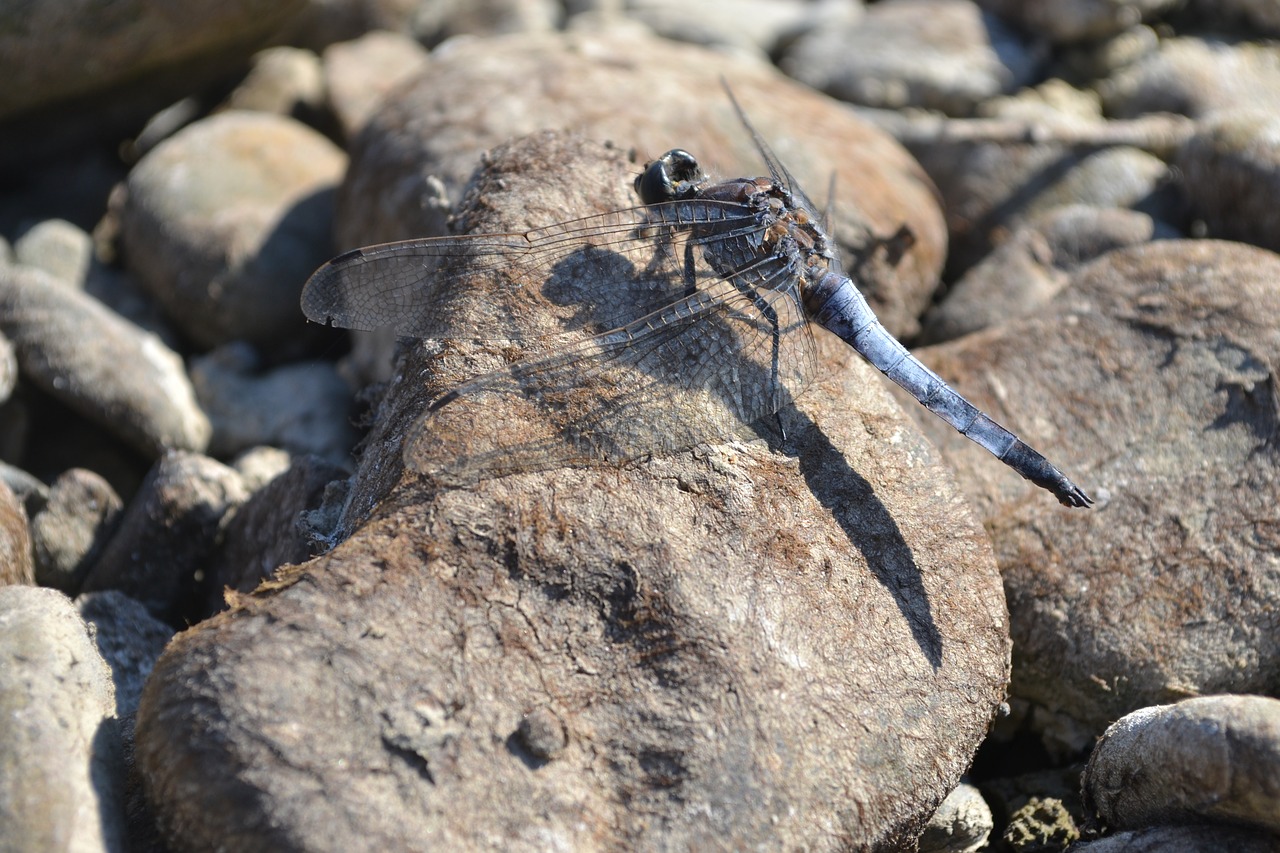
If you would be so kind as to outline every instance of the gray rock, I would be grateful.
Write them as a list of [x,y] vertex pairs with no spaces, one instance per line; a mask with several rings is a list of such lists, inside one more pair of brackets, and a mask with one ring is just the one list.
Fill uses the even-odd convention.
[[191,363],[191,377],[199,403],[210,419],[213,429],[209,452],[225,458],[257,445],[275,445],[297,454],[315,454],[340,465],[348,460],[357,436],[350,423],[351,391],[331,362],[314,361],[294,362],[263,372],[252,348],[241,342],[226,345]]
[[984,847],[994,826],[991,810],[977,788],[967,783],[962,783],[949,793],[930,820],[920,841],[918,853],[974,853]]
[[25,507],[29,517],[38,512],[44,505],[48,497],[48,486],[40,480],[24,470],[0,460],[0,482],[12,490]]
[[0,333],[0,403],[7,401],[11,396],[16,385],[19,371],[16,352],[12,343],[8,338]]
[[1209,824],[1153,827],[1149,829],[1118,833],[1107,837],[1074,845],[1070,853],[1220,853],[1226,849],[1236,853],[1277,853],[1280,849],[1280,842],[1274,834],[1213,823]]
[[1114,35],[1133,27],[1144,20],[1150,20],[1179,5],[1179,0],[1060,0],[975,0],[985,9],[1004,18],[1021,29],[1056,43],[1065,43],[1100,40]]
[[93,626],[92,638],[99,653],[110,667],[119,717],[131,717],[136,711],[143,687],[164,647],[174,633],[173,628],[152,616],[143,604],[116,590],[82,594],[74,601],[84,621]]
[[386,31],[373,31],[353,40],[330,45],[322,55],[322,69],[330,106],[335,114],[346,138],[353,138],[378,107],[389,92],[423,71],[428,61],[428,55],[419,42],[405,34]]
[[1102,825],[1114,830],[1134,830],[1154,825],[1216,821],[1280,833],[1280,700],[1261,696],[1222,695],[1193,698],[1171,705],[1152,707],[1133,712],[1109,727],[1093,751],[1082,783],[1087,805]]
[[1033,217],[978,264],[968,270],[951,289],[941,303],[926,314],[921,335],[922,342],[932,343],[952,339],[994,324],[1032,315],[1067,285],[1071,271],[1113,249],[1157,239],[1174,238],[1173,230],[1136,211],[1066,204]]
[[1248,242],[1274,250],[1280,250],[1280,217],[1277,213],[1275,200],[1280,192],[1280,117],[1273,111],[1251,110],[1224,112],[1202,123],[1199,130],[1180,150],[1175,161],[1182,173],[1182,180],[1196,215],[1202,219],[1210,235]]
[[24,233],[14,244],[15,259],[18,263],[42,269],[59,281],[75,287],[83,287],[93,263],[93,251],[92,236],[73,224],[62,219],[50,219],[38,223]]
[[0,585],[33,585],[35,581],[32,541],[27,514],[20,499],[8,485],[0,481]]
[[84,593],[117,588],[143,603],[153,615],[175,624],[201,615],[208,580],[206,574],[215,552],[224,517],[248,497],[237,472],[212,459],[194,453],[170,452],[158,461],[124,511],[119,528],[90,570],[81,588]]
[[324,94],[324,82],[320,59],[314,52],[293,47],[277,46],[262,51],[254,56],[249,72],[228,97],[224,105],[226,109],[270,113],[303,119],[319,115],[323,108]]
[[1048,139],[1031,145],[1021,141],[980,139],[927,142],[909,145],[940,190],[951,231],[951,253],[947,264],[960,273],[985,256],[1000,239],[1038,214],[1065,205],[1080,204],[1095,207],[1118,207],[1138,209],[1168,223],[1182,220],[1181,202],[1171,187],[1168,165],[1157,157],[1131,146],[1107,146],[1094,150],[1072,146],[1069,141],[1055,142],[1051,128]]
[[45,507],[33,517],[31,526],[37,578],[40,585],[56,588],[74,595],[88,570],[114,532],[123,506],[122,501],[108,482],[93,471],[76,468],[63,473],[51,486]]
[[1225,109],[1280,110],[1280,46],[1248,43],[1233,44],[1205,38],[1172,38],[1161,43],[1159,50],[1124,68],[1098,86],[1107,115],[1122,118],[1153,112],[1172,112],[1200,118]]
[[153,336],[118,316],[87,295],[59,283],[41,270],[15,266],[0,268],[0,330],[13,342],[22,374],[32,383],[87,418],[109,430],[147,457],[154,458],[167,448],[202,449],[209,439],[209,423],[196,405],[180,358]]
[[1214,29],[1236,27],[1253,36],[1275,38],[1280,36],[1280,7],[1271,0],[1192,0],[1190,5],[1202,19],[1206,19],[1216,25]]
[[[336,232],[342,248],[449,233],[444,220],[485,149],[541,128],[570,127],[638,153],[633,175],[649,159],[677,146],[692,151],[719,177],[758,175],[765,169],[715,80],[725,77],[754,123],[821,206],[834,175],[836,191],[832,232],[850,266],[865,255],[871,237],[889,237],[905,224],[917,239],[896,266],[875,257],[860,265],[860,282],[883,322],[898,334],[913,333],[935,285],[945,252],[943,224],[934,194],[918,167],[896,143],[849,114],[846,108],[787,80],[766,67],[699,48],[640,36],[577,32],[556,36],[516,36],[486,41],[457,42],[434,54],[428,72],[387,100],[351,148],[352,165],[340,191]],[[542,225],[589,213],[574,199],[558,208],[535,203],[527,221]],[[618,203],[631,207],[637,202],[628,177]],[[627,110],[599,110],[604,102],[630,104]],[[556,87],[529,87],[528,80],[556,80]],[[780,128],[807,128],[803,136]]]
[[5,710],[5,725],[0,726],[0,827],[6,848],[13,850],[124,850],[122,781],[124,775],[111,674],[94,646],[90,631],[62,592],[27,586],[0,586],[0,706]]
[[793,41],[780,61],[781,68],[800,81],[836,97],[862,105],[894,109],[913,107],[936,110],[952,115],[971,115],[979,101],[1031,84],[1043,56],[1014,31],[969,0],[887,0],[870,5],[865,15],[841,26],[820,26]]
[[289,468],[292,460],[288,451],[270,446],[258,446],[249,449],[238,455],[231,461],[231,467],[239,473],[248,492],[255,493]]
[[765,58],[773,54],[783,39],[802,31],[854,20],[861,16],[862,4],[853,0],[815,4],[790,0],[707,0],[694,4],[673,0],[631,0],[626,7],[626,13],[630,18],[641,21],[657,34],[667,38]]
[[1090,513],[1050,512],[1002,467],[950,430],[937,428],[926,414],[917,418],[953,466],[991,533],[1006,584],[1016,655],[1010,691],[1099,730],[1130,710],[1199,693],[1272,690],[1280,652],[1272,615],[1280,604],[1280,568],[1258,541],[1268,539],[1273,506],[1280,502],[1280,468],[1268,449],[1280,432],[1273,366],[1280,362],[1280,333],[1271,318],[1280,315],[1280,256],[1242,244],[1207,241],[1158,241],[1113,251],[1077,271],[1067,288],[1039,314],[917,353],[983,409],[1027,439],[1099,501]]
[[284,564],[306,562],[313,554],[310,538],[298,523],[299,513],[320,505],[326,485],[347,476],[344,470],[317,457],[304,455],[295,459],[288,469],[252,494],[225,526],[219,553],[210,571],[212,579],[208,610],[213,613],[224,607],[224,591],[249,592]]
[[[302,4],[298,2],[277,3],[265,8],[253,3],[195,2],[171,9],[144,2],[126,2],[102,10],[85,3],[39,5],[14,11],[17,17],[0,37],[0,72],[8,83],[0,97],[0,118],[74,97],[102,91],[163,68],[171,75],[178,64],[219,52],[225,55],[231,45],[252,43],[265,37]],[[189,85],[196,86],[202,81],[188,64]]]
[[[786,442],[725,442],[623,468],[558,470],[487,480],[469,490],[439,490],[412,476],[393,483],[378,517],[321,560],[285,571],[225,614],[174,639],[147,685],[138,717],[138,759],[163,825],[190,844],[262,849],[281,844],[337,850],[351,845],[473,847],[499,838],[506,847],[783,847],[897,849],[913,844],[936,805],[957,781],[1002,699],[1007,649],[1000,579],[986,556],[985,536],[862,360],[842,346],[823,351],[833,370],[783,414]],[[494,154],[459,221],[477,230],[520,228],[542,208],[612,209],[627,197],[634,167],[621,152],[574,136],[538,133]],[[362,477],[400,466],[397,442],[430,392],[480,364],[461,341],[456,352],[410,349],[381,413]],[[529,309],[512,320],[530,329],[552,321]],[[521,733],[521,721],[537,710],[540,724]],[[226,737],[193,738],[210,725]]]
[[162,303],[174,323],[197,344],[208,348],[240,337],[275,353],[296,344],[305,327],[297,303],[304,278],[328,256],[333,190],[346,164],[341,152],[320,134],[288,118],[261,113],[227,112],[196,122],[156,147],[130,172],[121,217],[121,235],[127,263],[142,284]]

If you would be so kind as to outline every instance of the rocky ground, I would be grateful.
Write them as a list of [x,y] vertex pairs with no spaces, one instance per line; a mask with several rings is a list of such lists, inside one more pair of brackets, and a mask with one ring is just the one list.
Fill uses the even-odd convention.
[[[0,563],[0,846],[11,850],[702,849],[1280,851],[1280,456],[1280,217],[1280,14],[1270,0],[880,0],[340,2],[16,4],[0,25]],[[391,327],[428,314],[445,328],[428,341],[309,325],[298,303],[306,279],[330,256],[362,245],[429,236],[515,232],[637,205],[631,182],[649,159],[680,146],[722,179],[766,171],[721,82],[821,209],[849,270],[888,328],[967,397],[1044,453],[1096,500],[1092,509],[1067,509],[942,423],[834,338],[820,333],[804,389],[772,417],[618,465],[560,464],[448,484],[420,460],[458,456],[494,432],[535,435],[538,420],[515,394],[419,430],[427,402],[471,377],[539,354],[595,351],[587,336],[637,318],[643,274],[591,262],[510,274],[481,255],[451,260],[384,315]],[[702,423],[715,400],[661,394],[645,416],[600,417],[619,436]]]

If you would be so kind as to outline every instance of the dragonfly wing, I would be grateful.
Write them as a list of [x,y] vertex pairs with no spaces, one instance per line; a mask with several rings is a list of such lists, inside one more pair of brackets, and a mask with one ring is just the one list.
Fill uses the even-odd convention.
[[617,463],[656,453],[677,452],[706,440],[724,437],[786,404],[812,376],[816,363],[813,340],[796,294],[793,277],[779,262],[771,278],[776,288],[753,291],[727,278],[630,324],[554,352],[468,381],[434,402],[411,431],[405,453],[407,466],[447,484],[466,485],[488,477],[569,465]]
[[[522,328],[527,319],[545,316],[548,300],[556,302],[555,283],[573,282],[571,298],[596,329],[613,328],[678,298],[687,286],[679,269],[678,244],[735,239],[760,228],[751,212],[738,204],[687,199],[677,203],[627,209],[561,223],[522,234],[492,234],[418,239],[351,250],[327,262],[306,282],[300,303],[311,320],[344,328],[371,330],[388,327],[403,335],[427,338],[457,337],[523,339],[561,332],[566,329]],[[592,306],[632,305],[625,320],[608,311],[603,319],[593,316]],[[691,225],[716,222],[715,232],[692,237]]]

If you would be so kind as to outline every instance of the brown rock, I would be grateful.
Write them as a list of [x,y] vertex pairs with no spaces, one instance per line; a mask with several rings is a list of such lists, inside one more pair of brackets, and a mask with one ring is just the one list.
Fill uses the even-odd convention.
[[[138,758],[163,824],[189,844],[263,849],[281,844],[336,849],[353,845],[470,847],[500,841],[508,846],[794,847],[895,850],[912,843],[968,763],[1003,695],[1007,649],[1000,581],[988,560],[983,535],[866,365],[844,347],[824,352],[834,371],[780,415],[786,441],[726,441],[624,467],[556,470],[483,480],[470,489],[438,490],[400,473],[400,440],[430,391],[496,358],[457,340],[442,354],[421,346],[408,352],[365,450],[351,519],[361,518],[374,495],[383,497],[370,519],[328,556],[283,573],[232,609],[175,640],[159,663],[138,712]],[[571,136],[538,134],[494,154],[459,221],[479,230],[520,229],[543,211],[569,207],[581,214],[617,208],[635,168],[620,152]],[[554,328],[582,306],[548,300],[511,311],[514,329]],[[619,287],[596,311],[621,311],[634,295]],[[224,733],[215,743],[192,735],[212,728]]]
[[1274,691],[1280,648],[1273,617],[1280,600],[1280,570],[1272,556],[1280,478],[1272,448],[1280,437],[1274,366],[1280,362],[1280,333],[1272,319],[1280,314],[1280,257],[1250,246],[1216,241],[1162,241],[1114,251],[1077,271],[1067,288],[1039,315],[920,352],[920,356],[979,405],[1060,463],[1061,468],[1099,501],[1092,513],[1051,513],[999,464],[923,413],[917,418],[951,462],[991,533],[1008,590],[1015,650],[1012,691],[1098,729],[1135,708],[1211,691]]

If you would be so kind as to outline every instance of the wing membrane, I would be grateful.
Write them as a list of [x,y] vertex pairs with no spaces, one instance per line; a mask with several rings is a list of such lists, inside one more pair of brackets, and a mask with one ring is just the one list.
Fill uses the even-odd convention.
[[[314,273],[305,285],[301,302],[305,314],[314,321],[352,329],[392,328],[401,335],[429,338],[459,337],[459,328],[484,331],[496,338],[523,339],[518,322],[532,305],[546,298],[539,285],[585,253],[608,253],[614,264],[647,273],[651,290],[655,281],[678,274],[680,260],[672,254],[674,242],[704,243],[743,238],[760,228],[752,211],[735,203],[686,199],[677,203],[632,208],[566,222],[519,234],[493,234],[417,239],[353,250],[331,260]],[[587,306],[616,303],[623,270],[614,275],[584,276],[575,286],[575,297]],[[662,269],[655,267],[655,254],[661,260],[664,241],[670,243]],[[667,303],[680,294],[668,291],[653,297]],[[641,300],[638,310],[642,314],[657,307]],[[688,283],[666,281],[667,287],[685,287]],[[484,279],[484,287],[467,285]]]

